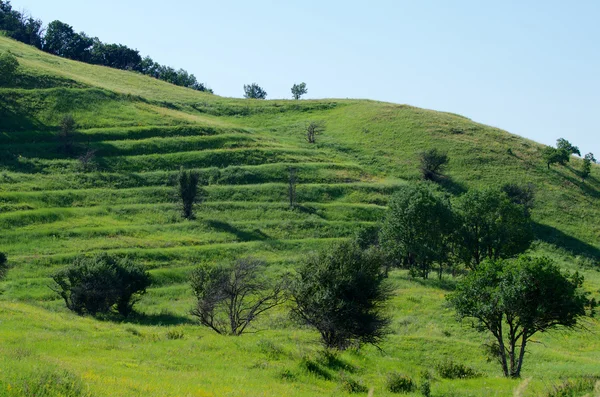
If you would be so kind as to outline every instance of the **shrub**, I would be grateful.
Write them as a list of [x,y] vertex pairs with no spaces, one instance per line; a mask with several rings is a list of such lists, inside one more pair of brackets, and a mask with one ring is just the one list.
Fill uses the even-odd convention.
[[191,282],[192,288],[197,299],[196,307],[192,310],[191,314],[197,317],[202,325],[209,327],[218,333],[239,336],[245,331],[251,322],[264,312],[284,302],[282,283],[273,285],[262,276],[262,271],[265,266],[265,262],[251,258],[243,258],[227,266],[216,266],[204,265],[198,268],[192,273]]
[[79,314],[88,314],[107,313],[114,309],[123,316],[129,315],[135,302],[144,293],[151,282],[150,275],[139,265],[133,263],[127,258],[116,258],[104,253],[91,257],[82,256],[75,259],[72,265],[60,271],[53,276],[56,285],[54,289],[64,300],[67,308]]
[[353,379],[344,373],[341,373],[340,378],[341,388],[348,393],[368,393],[368,387],[362,383]]
[[426,397],[430,397],[431,395],[431,389],[430,382],[428,379],[424,379],[419,388],[422,395]]
[[166,337],[168,340],[177,340],[182,339],[184,338],[184,334],[183,330],[174,328],[173,329],[169,329],[167,332]]
[[416,389],[416,385],[414,381],[408,376],[400,374],[396,372],[388,373],[386,386],[389,391],[393,393],[410,393]]
[[0,54],[0,86],[5,86],[13,84],[15,79],[17,70],[19,66],[19,62],[15,56],[9,52],[5,52]]
[[442,378],[449,379],[464,379],[480,377],[482,375],[472,368],[460,363],[455,362],[449,359],[448,360],[441,362],[436,365],[436,369]]
[[201,199],[198,188],[199,180],[199,174],[195,171],[185,171],[182,166],[177,178],[177,192],[182,204],[182,216],[187,219],[194,219],[193,208],[194,204]]
[[449,160],[447,153],[439,151],[434,148],[420,153],[420,168],[422,175],[423,179],[432,181],[436,180],[447,164],[448,164]]
[[0,252],[0,280],[4,279],[6,276],[8,272],[9,266],[8,268],[8,263],[6,254]]
[[385,335],[390,320],[383,314],[382,306],[390,295],[390,289],[382,273],[382,256],[377,249],[362,250],[356,243],[344,242],[309,258],[299,270],[299,275],[292,287],[292,297],[294,305],[291,313],[295,319],[316,329],[320,333],[323,344],[328,348],[345,349],[353,343],[361,344],[365,343],[378,344]]
[[579,396],[585,393],[593,392],[596,384],[600,381],[600,377],[596,376],[587,376],[578,379],[572,380],[566,380],[561,384],[553,387],[553,390],[552,390],[546,394],[546,397],[574,397]]

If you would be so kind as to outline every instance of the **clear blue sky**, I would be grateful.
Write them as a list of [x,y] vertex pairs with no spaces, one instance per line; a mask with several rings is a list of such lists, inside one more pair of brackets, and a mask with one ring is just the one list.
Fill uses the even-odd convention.
[[600,112],[600,0],[449,1],[443,0],[373,0],[369,1],[339,0],[237,0],[205,1],[183,0],[114,0],[92,1],[70,0],[12,0],[13,7],[27,10],[47,23],[57,18],[103,41],[126,44],[159,62],[190,71],[219,95],[241,97],[243,84],[256,82],[268,92],[268,98],[289,98],[291,84],[303,81],[307,83],[309,98],[368,98],[458,113],[478,121],[551,145],[560,137],[567,138],[584,152],[593,151],[600,158],[599,120]]

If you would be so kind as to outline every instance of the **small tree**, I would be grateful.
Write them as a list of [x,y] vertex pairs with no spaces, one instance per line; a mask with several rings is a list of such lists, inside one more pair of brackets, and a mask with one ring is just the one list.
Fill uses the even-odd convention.
[[94,166],[94,162],[97,150],[88,148],[86,150],[82,155],[78,157],[79,163],[80,161],[81,170],[84,172],[88,172],[93,170]]
[[[578,147],[571,144],[570,142],[563,138],[559,138],[557,141],[557,149],[563,151],[569,155],[577,154],[578,156],[582,156]],[[567,157],[567,162],[569,161]]]
[[268,93],[255,83],[253,83],[249,85],[244,85],[244,97],[248,99],[266,99],[267,94]]
[[507,196],[512,203],[522,206],[526,215],[530,217],[531,210],[533,209],[535,202],[535,189],[534,185],[530,183],[522,185],[518,184],[511,183],[509,184],[505,184],[501,189]]
[[5,253],[0,252],[0,281],[4,279],[5,278],[7,274],[9,269],[7,257]]
[[435,148],[433,148],[426,151],[420,153],[420,169],[423,179],[428,180],[436,180],[445,167],[449,163],[449,159],[447,153],[439,151]]
[[209,327],[219,334],[226,334],[238,336],[245,332],[250,323],[266,311],[284,302],[284,295],[282,291],[282,284],[272,285],[264,276],[264,268],[266,264],[262,261],[251,258],[238,259],[231,266],[216,266],[204,265],[198,268],[192,273],[191,284],[195,295],[197,299],[197,303],[191,314],[197,317],[202,325]]
[[73,136],[75,131],[77,127],[75,120],[71,114],[67,114],[61,119],[60,124],[60,129],[58,135],[60,146],[63,152],[68,155],[73,152]]
[[453,231],[454,217],[449,202],[436,195],[427,187],[423,185],[408,185],[401,188],[391,199],[388,210],[381,229],[380,240],[384,250],[395,263],[405,265],[410,269],[412,274],[427,278],[434,263],[438,263],[440,270],[447,259],[451,235]]
[[117,258],[104,253],[91,257],[77,257],[72,265],[52,276],[55,283],[54,289],[63,299],[68,309],[80,314],[88,314],[95,315],[99,313],[109,313],[113,308],[122,315],[126,316],[130,314],[133,306],[139,297],[146,292],[146,288],[151,284],[150,275],[139,265],[135,264],[126,258]]
[[458,314],[459,318],[472,318],[476,320],[476,329],[489,332],[495,337],[497,344],[493,350],[500,362],[505,376],[516,378],[520,376],[527,343],[534,334],[551,330],[559,327],[574,328],[579,319],[586,314],[585,308],[588,301],[581,289],[583,278],[576,273],[572,275],[564,275],[550,259],[521,257],[513,261],[491,261],[483,264],[473,272],[469,274],[447,298]]
[[289,172],[288,185],[288,195],[290,207],[293,208],[296,206],[296,202],[297,198],[296,194],[297,176],[297,169],[293,167],[289,167],[288,172]]
[[292,95],[295,100],[300,100],[301,96],[307,93],[306,83],[303,82],[299,84],[294,84],[291,89]]
[[193,207],[195,203],[201,201],[201,196],[198,189],[199,181],[199,174],[195,171],[185,171],[182,166],[177,178],[177,192],[182,204],[182,216],[187,219],[194,219]]
[[472,190],[460,197],[456,205],[457,220],[460,226],[455,235],[457,239],[459,255],[469,268],[474,269],[485,259],[492,259],[509,258],[522,253],[529,248],[533,240],[533,232],[530,216],[523,206],[512,202],[504,192],[494,189]]
[[17,59],[14,55],[9,52],[4,52],[0,54],[0,86],[9,86],[14,84],[16,76],[19,63]]
[[292,315],[299,321],[315,328],[319,331],[323,343],[327,348],[345,349],[353,343],[361,344],[365,343],[378,344],[386,334],[389,318],[383,314],[382,307],[392,292],[381,271],[383,259],[377,249],[362,250],[354,242],[344,242],[307,259],[299,271],[298,278],[292,286],[292,296],[293,304]]
[[542,154],[544,160],[547,164],[548,170],[551,165],[557,163],[561,165],[564,165],[569,162],[571,155],[575,154],[580,155],[579,147],[573,145],[568,141],[563,138],[559,138],[557,141],[557,148],[547,147],[545,148]]
[[593,163],[597,162],[592,153],[589,153],[585,155],[585,156],[582,163],[582,166],[580,174],[581,174],[582,182],[585,182],[585,179],[587,179],[591,173],[592,162]]
[[308,143],[312,144],[316,143],[316,136],[320,134],[325,131],[325,122],[321,120],[316,121],[312,121],[308,122],[305,128],[306,139]]

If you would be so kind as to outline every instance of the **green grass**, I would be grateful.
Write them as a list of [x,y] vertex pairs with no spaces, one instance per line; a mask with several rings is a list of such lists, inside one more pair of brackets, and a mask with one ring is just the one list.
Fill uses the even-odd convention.
[[[38,395],[93,396],[281,396],[348,395],[344,388],[356,383],[374,389],[374,396],[385,396],[388,373],[407,374],[419,385],[425,371],[431,371],[432,396],[510,396],[522,381],[503,379],[496,363],[489,361],[482,346],[491,339],[456,320],[443,297],[456,281],[447,274],[443,280],[412,280],[405,271],[392,271],[391,279],[396,291],[388,309],[392,318],[392,333],[379,350],[369,347],[329,356],[322,353],[316,332],[293,324],[284,307],[259,320],[251,334],[236,338],[218,336],[194,323],[189,314],[194,299],[187,282],[190,271],[200,263],[215,264],[249,254],[267,260],[272,278],[292,270],[307,254],[353,235],[360,226],[374,225],[383,215],[390,195],[401,185],[418,179],[418,152],[434,147],[448,151],[451,161],[440,188],[454,198],[468,189],[531,182],[536,188],[536,206],[533,212],[537,239],[529,254],[552,256],[567,270],[580,272],[586,277],[585,288],[598,299],[600,290],[600,168],[594,165],[591,177],[583,184],[576,173],[581,161],[574,158],[568,166],[547,169],[540,156],[542,145],[457,115],[394,104],[362,100],[259,101],[224,98],[179,87],[138,74],[78,63],[49,55],[0,36],[0,51],[10,50],[21,62],[20,79],[11,88],[0,88],[0,251],[7,252],[12,268],[0,287],[0,396]],[[51,275],[81,253],[101,252],[127,256],[146,265],[155,282],[138,304],[135,318],[121,322],[104,321],[70,314],[51,289]],[[576,384],[590,383],[586,376],[600,373],[600,325],[597,318],[584,323],[586,331],[563,331],[536,336],[525,362],[523,396],[544,396],[570,379]],[[193,222],[182,219],[174,194],[174,179],[181,166],[199,171],[204,199]],[[64,114],[73,114],[79,126],[73,138],[77,152],[69,156],[58,150],[57,128]],[[443,380],[434,368],[449,359],[480,371],[481,377],[459,380]],[[324,120],[327,129],[313,146],[305,141],[302,131],[309,120]],[[289,167],[297,168],[299,207],[290,210],[287,200]],[[85,173],[76,157],[89,148],[97,151],[93,170]]]

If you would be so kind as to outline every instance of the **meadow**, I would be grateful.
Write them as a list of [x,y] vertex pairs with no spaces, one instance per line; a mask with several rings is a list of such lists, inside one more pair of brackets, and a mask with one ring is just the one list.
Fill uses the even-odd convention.
[[[374,389],[374,396],[387,396],[386,379],[390,372],[404,373],[419,383],[431,377],[432,396],[547,396],[565,382],[600,374],[600,325],[597,317],[586,320],[583,329],[537,335],[525,359],[523,380],[503,379],[499,366],[484,351],[491,338],[458,321],[444,299],[458,279],[446,274],[442,280],[412,279],[404,269],[391,271],[394,295],[387,308],[392,318],[392,333],[379,349],[369,346],[337,353],[323,351],[316,332],[291,322],[287,307],[280,307],[256,323],[250,333],[237,337],[220,336],[198,325],[189,314],[195,300],[188,282],[189,272],[201,263],[214,264],[249,255],[266,260],[272,278],[293,269],[307,254],[353,236],[360,227],[376,225],[385,213],[389,197],[399,186],[419,180],[418,152],[434,147],[447,151],[451,162],[439,187],[453,198],[472,188],[498,187],[506,183],[532,183],[537,197],[532,215],[537,236],[529,254],[551,256],[567,270],[583,273],[587,292],[600,299],[600,168],[596,165],[585,183],[577,176],[580,160],[573,157],[568,165],[548,168],[541,158],[542,145],[458,115],[369,100],[248,100],[225,98],[172,85],[138,74],[61,59],[0,36],[0,52],[11,51],[20,62],[18,85],[0,89],[0,251],[8,255],[11,268],[5,281],[0,282],[0,395],[13,396],[329,396],[350,395],[348,387],[353,381]],[[98,319],[71,314],[51,288],[51,275],[78,255],[101,252],[127,256],[149,268],[154,283],[136,306],[136,314],[128,320]],[[196,170],[201,179],[203,202],[196,206],[196,220],[184,220],[175,197],[174,179],[180,167]],[[79,125],[72,141],[78,147],[97,151],[92,170],[84,170],[77,157],[60,151],[57,130],[64,115],[71,114]],[[443,379],[436,368],[449,359],[474,369],[479,376],[468,379]],[[327,127],[314,145],[305,141],[305,123],[321,119]],[[290,166],[298,169],[297,208],[289,208],[287,191]]]

